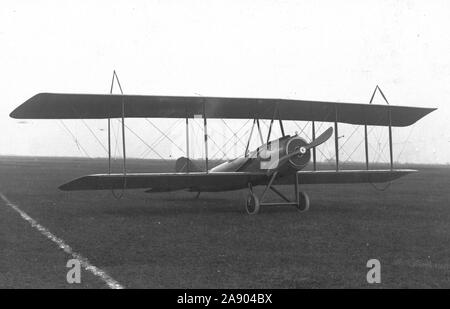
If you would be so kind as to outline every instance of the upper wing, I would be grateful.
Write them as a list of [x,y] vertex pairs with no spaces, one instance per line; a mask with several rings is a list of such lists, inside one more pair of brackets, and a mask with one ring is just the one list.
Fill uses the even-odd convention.
[[230,190],[246,187],[248,183],[255,183],[267,177],[265,174],[257,173],[234,172],[226,173],[207,173],[201,172],[199,173],[130,173],[125,175],[121,174],[98,174],[83,176],[60,186],[59,188],[64,191],[83,190],[91,190],[120,189],[124,188],[128,189],[149,188],[153,191],[159,192],[201,188],[213,191]]
[[[416,170],[408,169],[396,169],[392,170],[345,170],[337,171],[333,170],[313,171],[301,171],[297,172],[299,178],[299,184],[337,184],[360,183],[380,183],[390,181],[401,177],[411,173],[417,172]],[[275,184],[292,184],[295,180],[294,176],[290,177],[288,176],[280,178],[275,181]]]
[[429,108],[410,107],[387,105],[343,103],[314,101],[274,99],[240,98],[208,97],[119,95],[41,93],[34,96],[18,107],[9,115],[14,118],[27,119],[89,119],[118,118],[122,116],[122,101],[124,105],[124,117],[160,118],[191,118],[197,115],[205,114],[207,118],[258,119],[271,119],[275,116],[285,120],[340,122],[358,125],[409,126],[435,109]]

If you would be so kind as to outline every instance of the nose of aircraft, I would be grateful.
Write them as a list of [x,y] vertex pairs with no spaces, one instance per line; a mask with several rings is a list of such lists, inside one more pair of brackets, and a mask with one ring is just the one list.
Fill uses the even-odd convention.
[[273,164],[269,170],[273,171],[278,167],[289,161],[297,167],[306,165],[310,159],[310,154],[309,150],[320,145],[329,139],[333,133],[333,129],[331,126],[318,137],[309,144],[303,139],[297,136],[291,139],[288,143],[286,147],[286,155],[280,157],[278,161]]
[[290,157],[288,160],[284,160],[283,163],[280,159],[280,164],[288,162],[295,168],[299,168],[305,166],[309,162],[311,157],[310,153],[306,147],[308,144],[306,140],[298,136],[294,136],[287,142],[286,146],[285,155]]

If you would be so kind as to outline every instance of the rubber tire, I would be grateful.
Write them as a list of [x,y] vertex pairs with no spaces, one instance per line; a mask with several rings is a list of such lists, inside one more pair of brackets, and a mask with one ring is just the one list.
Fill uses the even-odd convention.
[[260,205],[258,197],[254,194],[255,193],[250,192],[247,197],[245,202],[246,202],[245,208],[248,215],[255,215],[259,213],[260,209]]
[[310,200],[308,194],[307,194],[304,192],[298,192],[299,196],[298,198],[299,202],[296,206],[297,210],[300,212],[305,212],[309,210],[310,204]]

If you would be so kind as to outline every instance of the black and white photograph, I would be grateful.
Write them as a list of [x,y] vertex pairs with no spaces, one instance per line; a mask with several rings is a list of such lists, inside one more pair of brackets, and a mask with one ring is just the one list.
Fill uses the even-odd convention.
[[172,290],[165,301],[171,304],[275,304],[281,299],[274,290],[335,289],[450,289],[450,1],[441,0],[421,1],[241,0],[95,1],[7,0],[0,2],[0,289],[127,289]]

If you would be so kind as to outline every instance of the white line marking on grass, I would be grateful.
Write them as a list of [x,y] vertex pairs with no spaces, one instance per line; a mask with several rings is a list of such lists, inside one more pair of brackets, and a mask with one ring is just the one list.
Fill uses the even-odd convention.
[[90,272],[101,279],[107,284],[109,288],[114,289],[123,289],[124,287],[104,271],[91,264],[88,259],[84,257],[78,253],[73,251],[72,248],[61,239],[52,234],[48,229],[41,225],[18,207],[18,206],[10,202],[5,195],[0,192],[0,196],[7,205],[20,214],[21,217],[28,222],[31,226],[39,231],[43,235],[55,243],[65,252],[70,255],[75,259],[79,260],[84,269]]

